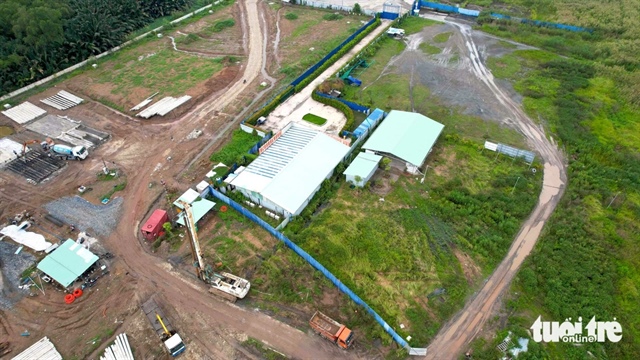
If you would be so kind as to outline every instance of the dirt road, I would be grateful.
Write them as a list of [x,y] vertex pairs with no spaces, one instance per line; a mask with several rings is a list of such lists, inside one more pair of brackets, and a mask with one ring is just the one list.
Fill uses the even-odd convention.
[[496,98],[513,116],[507,122],[525,136],[528,142],[542,157],[544,164],[543,188],[536,206],[531,215],[525,222],[504,259],[474,298],[470,300],[460,312],[442,328],[428,348],[427,359],[457,359],[475,337],[482,329],[485,323],[500,308],[502,296],[510,284],[522,263],[532,250],[546,222],[550,217],[563,194],[567,179],[565,162],[561,153],[555,144],[546,137],[543,130],[527,117],[519,105],[512,100],[504,91],[495,84],[492,74],[483,64],[472,36],[471,26],[450,21],[445,21],[456,27],[464,37],[473,74],[486,85]]
[[[247,16],[246,24],[249,31],[249,54],[244,75],[248,84],[238,81],[219,97],[210,99],[173,124],[152,142],[148,144],[145,154],[151,154],[141,167],[134,169],[128,169],[130,174],[122,220],[107,241],[113,252],[128,266],[130,279],[138,288],[137,294],[157,292],[162,294],[168,301],[170,305],[189,322],[201,321],[201,326],[194,326],[193,335],[185,334],[187,340],[197,341],[203,350],[213,357],[221,357],[219,350],[207,340],[205,334],[221,337],[226,341],[238,345],[235,339],[227,335],[229,332],[245,334],[251,337],[261,340],[269,346],[293,358],[314,358],[318,359],[345,358],[345,353],[339,351],[335,346],[316,336],[309,335],[258,312],[247,310],[220,300],[207,293],[205,286],[194,279],[186,279],[171,269],[170,265],[163,260],[146,253],[136,238],[140,219],[145,215],[153,197],[148,185],[152,178],[154,164],[163,163],[170,149],[166,149],[169,134],[181,139],[189,132],[192,125],[204,121],[208,121],[214,112],[220,111],[234,100],[260,73],[263,68],[264,58],[264,40],[260,24],[257,0],[245,0],[244,5]],[[234,123],[229,123],[222,126],[212,141],[218,140]]]

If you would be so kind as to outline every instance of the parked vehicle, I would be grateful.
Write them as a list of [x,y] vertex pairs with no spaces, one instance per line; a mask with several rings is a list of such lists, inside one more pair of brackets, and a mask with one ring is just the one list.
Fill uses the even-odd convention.
[[49,148],[53,155],[66,160],[83,160],[88,156],[88,152],[84,146],[78,146],[72,147],[64,145],[56,144]]
[[311,327],[320,335],[331,341],[343,349],[347,349],[354,343],[354,333],[344,325],[330,318],[326,315],[318,311],[317,310],[309,322]]
[[179,334],[175,330],[158,305],[152,297],[142,305],[142,309],[157,334],[161,339],[169,353],[174,357],[185,351],[186,348]]

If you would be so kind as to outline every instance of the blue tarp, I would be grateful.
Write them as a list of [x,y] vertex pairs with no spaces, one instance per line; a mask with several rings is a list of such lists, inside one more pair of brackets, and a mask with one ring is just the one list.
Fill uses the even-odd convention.
[[348,76],[345,80],[348,84],[360,87],[362,83],[362,81],[352,76]]
[[353,133],[354,136],[359,137],[366,133],[369,129],[374,127],[378,122],[386,116],[386,113],[380,109],[376,108],[358,127]]

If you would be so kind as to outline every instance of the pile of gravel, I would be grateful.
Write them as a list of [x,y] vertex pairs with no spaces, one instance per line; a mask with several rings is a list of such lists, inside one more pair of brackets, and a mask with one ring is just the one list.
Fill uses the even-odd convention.
[[51,215],[69,224],[73,224],[78,230],[101,236],[108,236],[116,227],[118,223],[120,215],[120,211],[123,201],[122,197],[117,197],[113,199],[106,205],[96,205],[89,202],[79,196],[65,197],[58,199],[46,204],[44,207]]
[[15,243],[6,236],[0,243],[0,308],[6,309],[11,307],[24,296],[28,293],[19,289],[21,274],[28,268],[33,265],[36,259],[33,255],[25,251],[21,251],[18,255],[14,254],[20,245]]

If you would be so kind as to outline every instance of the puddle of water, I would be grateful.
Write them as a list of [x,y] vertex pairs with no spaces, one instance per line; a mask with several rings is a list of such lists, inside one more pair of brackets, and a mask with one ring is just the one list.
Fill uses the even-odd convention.
[[0,126],[0,137],[4,137],[10,135],[14,133],[14,129],[12,127],[8,126]]

